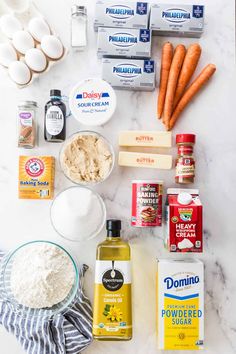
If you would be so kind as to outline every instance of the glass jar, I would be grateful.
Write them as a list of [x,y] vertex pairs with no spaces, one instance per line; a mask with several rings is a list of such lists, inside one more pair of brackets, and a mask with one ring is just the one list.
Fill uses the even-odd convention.
[[176,162],[176,169],[175,182],[181,184],[187,184],[192,183],[194,182],[195,172],[195,161],[193,155],[193,148],[195,143],[196,137],[194,134],[177,134],[176,137],[176,142],[178,149],[178,156]]
[[37,125],[36,116],[37,106],[37,102],[33,101],[23,101],[18,104],[17,122],[17,141],[18,147],[25,148],[34,148],[36,144],[37,138]]
[[71,47],[80,51],[82,51],[86,48],[87,44],[87,8],[84,6],[73,5],[71,9]]

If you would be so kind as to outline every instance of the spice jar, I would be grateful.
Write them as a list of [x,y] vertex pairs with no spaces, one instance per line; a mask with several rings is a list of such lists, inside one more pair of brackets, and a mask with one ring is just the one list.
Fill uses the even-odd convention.
[[33,101],[23,101],[19,103],[18,108],[17,120],[18,132],[18,138],[17,136],[18,143],[18,147],[27,148],[34,148],[36,144],[36,139],[37,129],[36,118],[37,102]]
[[196,137],[194,134],[177,134],[176,137],[176,143],[178,147],[178,156],[176,162],[176,172],[175,179],[176,183],[183,184],[187,184],[192,183],[194,182],[195,172],[195,161],[193,155],[193,148],[195,143]]

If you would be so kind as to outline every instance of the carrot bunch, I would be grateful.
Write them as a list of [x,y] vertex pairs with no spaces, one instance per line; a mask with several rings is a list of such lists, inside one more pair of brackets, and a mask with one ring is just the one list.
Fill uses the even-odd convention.
[[160,79],[160,83],[157,108],[157,114],[159,119],[162,118],[162,121],[165,125],[167,130],[171,130],[174,126],[181,113],[191,100],[214,73],[216,69],[215,64],[208,64],[201,72],[198,77],[194,80],[190,86],[188,86],[198,64],[201,54],[201,49],[200,45],[196,43],[189,46],[187,50],[183,44],[178,44],[174,51],[173,45],[169,42],[167,42],[163,45],[162,52]]

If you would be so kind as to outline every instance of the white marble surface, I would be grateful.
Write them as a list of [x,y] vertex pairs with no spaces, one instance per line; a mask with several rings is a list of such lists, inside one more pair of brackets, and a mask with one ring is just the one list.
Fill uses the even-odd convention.
[[[192,132],[197,134],[197,142],[195,152],[197,163],[197,174],[195,186],[200,188],[201,198],[204,205],[204,252],[200,257],[205,263],[205,353],[210,354],[236,354],[236,268],[235,253],[236,249],[235,232],[235,193],[234,186],[236,172],[235,105],[234,62],[234,0],[205,0],[206,10],[206,26],[204,34],[199,41],[204,51],[197,71],[210,62],[217,64],[217,73],[209,84],[185,111],[173,132]],[[17,163],[18,155],[26,152],[16,148],[15,129],[15,117],[17,102],[21,99],[33,99],[38,101],[40,108],[38,116],[40,127],[40,136],[39,147],[31,152],[35,154],[51,154],[57,157],[60,146],[56,144],[45,143],[43,137],[43,107],[49,96],[49,89],[54,88],[62,89],[63,94],[68,94],[72,86],[82,78],[93,77],[100,77],[101,66],[96,57],[96,36],[93,32],[92,26],[95,1],[87,0],[89,19],[89,49],[82,54],[70,53],[64,62],[55,67],[48,73],[43,75],[28,88],[20,90],[14,87],[3,70],[0,71],[1,116],[0,163],[0,226],[1,232],[0,247],[7,250],[25,241],[36,239],[48,239],[57,241],[71,249],[80,262],[85,262],[90,266],[85,283],[86,290],[92,300],[95,254],[96,244],[104,238],[105,233],[93,240],[82,245],[63,241],[54,231],[50,223],[49,215],[50,201],[21,201],[17,199]],[[153,178],[164,179],[166,187],[174,186],[174,171],[162,171],[122,168],[116,167],[108,181],[96,188],[104,198],[108,211],[108,216],[123,219],[124,237],[130,240],[133,257],[133,310],[134,335],[132,341],[124,343],[111,343],[94,342],[84,353],[89,354],[134,354],[153,354],[157,352],[155,330],[155,283],[156,257],[169,257],[168,253],[163,249],[162,229],[149,230],[130,228],[131,180],[136,178]],[[123,129],[163,129],[155,115],[156,107],[156,92],[150,93],[117,92],[118,107],[111,121],[103,127],[97,129],[110,139],[117,151],[117,132]],[[71,0],[38,0],[36,3],[51,25],[61,37],[65,44],[69,46],[69,28]],[[22,349],[13,337],[0,328],[1,354],[22,354]],[[56,194],[70,184],[64,177],[57,164],[56,171]],[[167,38],[155,37],[153,41],[153,56],[159,66],[161,45]],[[68,121],[67,136],[83,127],[71,117]],[[196,40],[172,38],[173,43],[183,43],[187,45]],[[177,152],[173,147],[172,154]]]

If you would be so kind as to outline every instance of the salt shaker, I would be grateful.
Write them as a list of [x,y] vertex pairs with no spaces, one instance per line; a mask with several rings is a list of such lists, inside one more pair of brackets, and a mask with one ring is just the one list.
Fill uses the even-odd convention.
[[71,44],[72,48],[82,51],[86,48],[87,44],[87,8],[84,6],[73,5],[71,9]]

